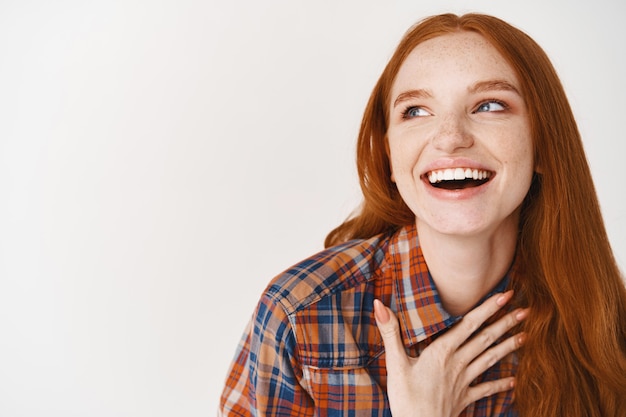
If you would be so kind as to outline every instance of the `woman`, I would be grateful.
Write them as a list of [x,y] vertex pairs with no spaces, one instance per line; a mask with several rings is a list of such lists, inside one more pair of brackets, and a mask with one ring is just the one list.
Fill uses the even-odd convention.
[[274,279],[265,292],[235,358],[221,402],[224,415],[378,415],[479,416],[502,415],[539,416],[626,416],[626,291],[607,238],[576,124],[556,73],[542,49],[525,34],[496,18],[473,14],[460,17],[448,14],[425,19],[405,35],[374,89],[364,115],[357,147],[357,161],[364,202],[359,212],[327,235],[327,250],[300,263]]

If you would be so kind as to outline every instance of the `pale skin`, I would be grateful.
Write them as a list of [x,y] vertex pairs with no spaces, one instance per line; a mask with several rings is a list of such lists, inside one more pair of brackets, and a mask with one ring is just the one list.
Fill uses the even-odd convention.
[[394,417],[445,416],[457,416],[470,404],[479,399],[514,388],[514,378],[506,378],[470,386],[473,380],[505,356],[519,348],[524,342],[525,334],[517,334],[490,348],[497,339],[526,318],[528,311],[523,309],[517,309],[486,328],[470,339],[471,335],[492,315],[510,300],[512,292],[502,294],[497,294],[466,315],[461,322],[426,348],[418,358],[412,358],[407,355],[402,342],[398,322],[392,311],[378,300],[375,301],[375,316],[386,349],[386,364],[388,375],[387,388],[391,411]]
[[[468,339],[482,324],[510,300],[511,293],[495,295],[477,308],[471,309],[497,285],[511,265],[516,246],[520,207],[528,191],[535,170],[527,111],[515,72],[492,45],[476,33],[459,32],[433,38],[418,45],[405,60],[393,83],[390,100],[390,118],[387,136],[393,178],[403,199],[415,215],[421,248],[445,309],[453,315],[465,315],[461,322],[425,349],[420,358],[408,358],[403,347],[397,321],[390,310],[376,301],[375,313],[387,353],[388,391],[393,416],[457,416],[468,405],[483,397],[511,389],[515,383],[509,378],[469,387],[471,382],[497,361],[519,348],[525,336],[518,334],[493,347],[488,347],[527,316],[527,310],[515,310]],[[450,172],[465,172],[465,185],[459,186],[449,178]]]

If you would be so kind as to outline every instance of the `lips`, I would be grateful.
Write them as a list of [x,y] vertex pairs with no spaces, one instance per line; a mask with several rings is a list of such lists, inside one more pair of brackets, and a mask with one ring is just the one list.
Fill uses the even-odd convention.
[[438,188],[451,189],[462,189],[470,187],[476,187],[488,182],[492,176],[492,172],[485,170],[460,167],[455,168],[450,168],[433,170],[426,173],[425,175],[431,185]]

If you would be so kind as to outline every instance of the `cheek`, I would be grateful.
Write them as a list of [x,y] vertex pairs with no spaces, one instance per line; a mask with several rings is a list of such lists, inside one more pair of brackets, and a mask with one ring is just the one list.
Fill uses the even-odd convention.
[[518,137],[516,142],[513,142],[506,152],[507,158],[505,163],[509,166],[507,177],[509,177],[506,183],[512,198],[514,193],[520,200],[520,205],[526,195],[531,185],[534,169],[533,150],[529,138],[525,137]]
[[414,169],[417,164],[420,155],[419,144],[418,144],[411,140],[400,140],[396,139],[397,140],[388,142],[389,145],[388,152],[392,173],[396,176],[411,174],[412,175]]
[[513,156],[515,159],[517,164],[524,173],[532,174],[534,170],[534,156],[532,144],[530,139],[525,138],[520,140],[519,145],[514,151],[517,156]]
[[528,169],[533,170],[534,163],[533,158],[533,144],[529,134],[523,126],[521,126],[518,135],[503,134],[498,137],[509,137],[509,140],[502,142],[499,152],[505,162],[519,170],[525,171]]

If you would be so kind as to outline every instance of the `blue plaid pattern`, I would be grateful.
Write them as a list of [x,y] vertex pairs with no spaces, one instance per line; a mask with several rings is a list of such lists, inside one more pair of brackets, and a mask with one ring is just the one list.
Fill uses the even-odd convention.
[[[263,294],[251,321],[242,338],[229,372],[220,403],[220,415],[236,416],[390,416],[386,387],[385,351],[373,315],[373,301],[376,297],[392,308],[398,317],[407,354],[415,356],[461,318],[449,315],[443,308],[421,252],[415,226],[403,228],[394,234],[378,236],[367,240],[355,240],[323,251],[292,267],[272,280]],[[460,416],[515,416],[512,406],[512,392],[505,392],[483,399],[469,406]],[[476,382],[503,378],[515,374],[516,355],[509,355],[484,373]],[[492,293],[504,291],[509,282],[506,276]]]

